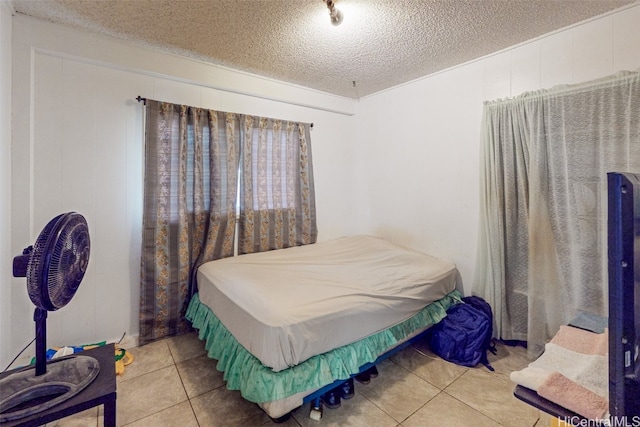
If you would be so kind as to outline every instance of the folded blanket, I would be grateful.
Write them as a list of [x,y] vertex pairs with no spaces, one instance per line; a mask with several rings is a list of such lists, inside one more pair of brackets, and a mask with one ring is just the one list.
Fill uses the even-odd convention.
[[547,343],[543,354],[528,366],[533,367],[550,372],[558,372],[580,385],[603,397],[608,397],[608,361],[607,357],[598,355],[588,355],[569,350],[565,348],[552,343]]
[[517,384],[532,390],[538,391],[543,382],[549,377],[552,371],[547,370],[529,366],[523,370],[511,372],[510,377],[511,381]]
[[584,354],[605,356],[608,352],[608,332],[606,329],[604,333],[599,334],[573,327],[563,325],[550,342],[565,348],[569,350]]
[[544,353],[527,367],[519,371],[515,371],[510,374],[511,381],[535,391],[541,396],[578,414],[590,419],[601,418],[608,411],[608,334],[597,334],[576,328],[563,326],[550,343],[546,343]]
[[608,410],[608,400],[579,385],[558,372],[552,372],[541,385],[538,390],[538,394],[543,397],[589,419],[602,419]]

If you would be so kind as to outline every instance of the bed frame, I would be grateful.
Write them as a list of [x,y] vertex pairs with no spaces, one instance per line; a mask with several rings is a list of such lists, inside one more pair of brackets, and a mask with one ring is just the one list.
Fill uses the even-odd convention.
[[[303,404],[311,401],[310,416],[311,419],[318,421],[322,418],[323,409],[322,400],[322,395],[352,379],[362,373],[375,366],[413,344],[427,337],[430,331],[431,327],[430,327],[403,342],[379,356],[374,362],[362,365],[359,373],[353,374],[349,379],[337,380],[306,396],[303,400]],[[282,422],[289,418],[290,413],[273,421],[277,422]]]

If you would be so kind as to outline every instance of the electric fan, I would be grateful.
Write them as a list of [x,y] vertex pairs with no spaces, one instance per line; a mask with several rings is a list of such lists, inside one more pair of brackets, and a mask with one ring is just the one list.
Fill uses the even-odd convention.
[[48,223],[39,235],[34,245],[25,249],[22,255],[16,256],[13,261],[13,277],[26,277],[28,295],[35,306],[34,319],[36,326],[36,365],[20,369],[0,380],[0,423],[26,417],[48,409],[74,396],[86,387],[96,378],[100,369],[98,361],[91,357],[80,355],[73,355],[46,361],[46,320],[48,311],[55,311],[66,305],[75,294],[88,266],[90,247],[88,228],[85,218],[76,212],[70,212],[56,216]]

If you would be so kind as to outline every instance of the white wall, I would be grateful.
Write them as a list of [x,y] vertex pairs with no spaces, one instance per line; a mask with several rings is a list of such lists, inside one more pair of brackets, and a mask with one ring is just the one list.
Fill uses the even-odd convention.
[[[88,221],[91,239],[91,256],[88,271],[76,295],[68,305],[48,317],[48,346],[85,343],[119,338],[122,333],[138,334],[139,271],[143,180],[143,106],[134,100],[138,96],[210,108],[314,123],[312,134],[312,154],[314,158],[319,239],[324,240],[350,234],[351,219],[350,194],[343,184],[348,178],[354,115],[357,105],[356,101],[128,45],[108,38],[95,36],[18,15],[13,18],[14,126],[13,144],[12,239],[11,253],[17,253],[34,241],[48,220],[59,213],[74,210],[83,214]],[[13,279],[11,300],[12,352],[16,352],[33,336],[32,305],[27,296],[24,279]]]
[[7,1],[3,0],[0,3],[0,370],[5,368],[13,357],[9,344],[11,335],[11,301],[12,289],[10,285],[12,268],[11,263],[12,256],[11,249],[11,213],[10,209],[11,199],[11,50],[11,17],[12,11]]
[[455,68],[361,99],[357,118],[359,157],[355,167],[357,171],[358,205],[366,207],[358,213],[359,231],[373,233],[426,252],[452,259],[459,266],[465,294],[471,293],[477,241],[479,202],[479,140],[483,101],[518,95],[526,91],[585,81],[615,73],[622,69],[640,69],[640,4],[620,11]]

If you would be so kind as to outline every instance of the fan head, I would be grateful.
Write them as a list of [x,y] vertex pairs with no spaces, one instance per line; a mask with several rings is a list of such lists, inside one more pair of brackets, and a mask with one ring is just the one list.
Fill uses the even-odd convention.
[[35,306],[48,311],[55,311],[66,305],[75,294],[86,271],[88,265],[90,250],[90,242],[87,223],[83,216],[75,212],[69,212],[53,218],[44,228],[38,237],[30,254],[26,274],[28,295]]

